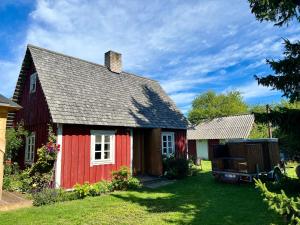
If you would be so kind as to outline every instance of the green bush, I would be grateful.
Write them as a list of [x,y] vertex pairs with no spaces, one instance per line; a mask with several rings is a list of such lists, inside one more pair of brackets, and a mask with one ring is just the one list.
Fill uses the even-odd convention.
[[87,182],[86,181],[83,185],[77,184],[74,186],[74,190],[78,197],[80,198],[84,198],[88,196],[91,196],[94,191],[93,191],[91,187],[93,187]]
[[167,178],[172,179],[180,179],[184,178],[189,175],[189,162],[187,159],[183,158],[180,158],[170,157],[168,158],[163,158],[163,166],[164,174]]
[[59,201],[60,197],[59,195],[61,195],[61,190],[53,189],[44,189],[43,191],[37,192],[32,195],[33,199],[33,205],[36,206],[40,206],[45,205],[52,204]]
[[20,191],[23,192],[31,192],[32,188],[32,180],[33,180],[31,176],[30,175],[30,168],[28,168],[24,170],[20,173],[19,178],[19,179],[21,183]]
[[112,174],[112,186],[113,190],[126,190],[128,187],[128,179],[130,176],[129,171],[127,167],[122,167],[117,171],[113,171]]
[[28,132],[24,129],[23,124],[22,122],[16,125],[18,126],[15,128],[11,128],[7,129],[6,134],[6,146],[5,157],[4,155],[5,160],[11,159],[13,160],[17,158],[18,153],[19,149],[23,146],[25,138],[28,134]]
[[133,177],[129,177],[127,183],[128,181],[128,187],[126,187],[130,190],[133,190],[141,188],[142,186],[140,182],[137,178]]
[[3,179],[3,188],[2,186],[3,190],[10,191],[12,191],[12,187],[11,184],[12,186],[11,182],[11,178],[8,176],[4,176]]
[[112,190],[122,190],[135,189],[141,187],[140,181],[136,178],[133,178],[130,174],[129,169],[126,167],[122,167],[117,171],[113,171],[112,176],[112,180],[111,184],[112,186]]
[[282,216],[287,220],[289,225],[299,225],[300,223],[300,197],[296,197],[296,198],[292,197],[288,197],[282,189],[280,194],[279,194],[271,192],[267,189],[266,184],[264,183],[260,180],[255,180],[256,189],[257,187],[261,192],[262,196],[264,197],[264,201],[268,203],[270,209],[274,211]]
[[73,191],[65,191],[62,189],[51,189],[47,188],[40,191],[33,194],[32,193],[33,201],[33,205],[35,206],[39,206],[53,204],[59,202],[69,201],[78,199],[78,195]]
[[102,194],[107,193],[112,191],[112,186],[109,182],[105,181],[101,181],[99,182],[94,184],[90,184],[87,182],[86,181],[83,185],[77,184],[74,187],[74,191],[78,198],[84,198],[88,196],[98,196]]

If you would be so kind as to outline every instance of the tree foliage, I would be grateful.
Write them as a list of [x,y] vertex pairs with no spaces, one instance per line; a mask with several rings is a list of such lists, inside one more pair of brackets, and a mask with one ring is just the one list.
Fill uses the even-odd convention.
[[5,158],[6,160],[11,159],[15,159],[17,156],[19,150],[24,144],[25,137],[28,136],[28,131],[25,130],[21,122],[20,124],[18,124],[16,128],[11,128],[7,129],[6,134],[6,145]]
[[243,100],[240,92],[234,91],[229,92],[226,94],[217,94],[213,91],[208,91],[208,92],[201,94],[194,99],[192,103],[192,109],[188,114],[188,118],[191,123],[195,124],[199,123],[202,119],[211,119],[217,117],[232,115],[242,114],[247,112],[247,104]]
[[259,123],[263,123],[265,124],[271,121],[273,127],[277,127],[274,133],[274,136],[279,138],[279,143],[290,156],[299,156],[300,150],[300,125],[299,127],[300,119],[300,102],[293,103],[289,103],[284,101],[280,104],[276,105],[272,107],[269,114],[261,112],[254,112],[255,116],[255,120]]
[[[256,121],[255,122],[249,136],[249,138],[268,138],[269,136],[268,130],[268,126],[267,124]],[[249,112],[254,114],[257,113],[266,113],[266,106],[264,105],[253,105],[249,110]]]
[[264,182],[263,184],[261,180],[255,180],[255,184],[256,188],[260,190],[262,196],[263,196],[264,200],[268,205],[270,209],[274,211],[280,215],[286,218],[289,225],[299,225],[300,223],[300,197],[288,197],[282,189],[280,194],[274,193],[269,191]]
[[254,76],[260,85],[271,87],[280,91],[283,92],[283,96],[289,98],[291,102],[293,102],[300,98],[299,94],[300,90],[300,41],[293,43],[285,39],[285,45],[284,58],[278,61],[272,60],[267,60],[267,65],[268,63],[273,71],[274,71],[275,75],[269,75],[262,77]]
[[287,24],[288,22],[294,18],[298,20],[300,23],[300,0],[248,0],[250,4],[251,12],[255,15],[258,20],[263,21],[269,21],[274,22],[276,26],[282,26],[283,24]]

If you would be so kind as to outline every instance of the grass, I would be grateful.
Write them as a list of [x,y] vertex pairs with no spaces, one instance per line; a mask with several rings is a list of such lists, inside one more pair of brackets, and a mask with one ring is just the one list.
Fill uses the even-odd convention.
[[20,224],[24,225],[29,224],[135,224],[197,224],[212,225],[220,224],[227,225],[231,224],[240,225],[250,225],[257,224],[261,225],[272,224],[282,224],[282,220],[271,211],[268,210],[257,190],[251,185],[238,185],[224,184],[215,182],[210,172],[210,163],[204,162],[204,169],[199,175],[175,182],[176,183],[153,190],[145,189],[138,191],[115,192],[109,195],[84,199],[36,208],[35,207],[8,212],[0,213],[0,224]]

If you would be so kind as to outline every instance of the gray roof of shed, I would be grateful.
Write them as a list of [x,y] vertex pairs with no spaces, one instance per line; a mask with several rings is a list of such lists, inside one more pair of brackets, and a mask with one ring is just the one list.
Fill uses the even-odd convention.
[[250,114],[246,115],[237,115],[233,116],[221,117],[209,120],[204,121],[195,127],[188,129],[187,133],[187,137],[189,140],[208,139],[234,139],[247,138],[251,131],[252,127],[254,123],[254,115]]
[[[133,127],[170,128],[185,129],[187,125],[186,120],[182,113],[178,110],[173,102],[156,81],[124,72],[118,74],[112,72],[104,66],[34,46],[28,45],[25,58],[31,56],[36,69],[41,86],[45,95],[53,123],[118,126]],[[18,98],[19,92],[15,92],[15,98]]]
[[4,107],[14,108],[18,109],[22,107],[20,106],[16,103],[12,101],[13,100],[7,98],[0,94],[0,106],[6,106]]

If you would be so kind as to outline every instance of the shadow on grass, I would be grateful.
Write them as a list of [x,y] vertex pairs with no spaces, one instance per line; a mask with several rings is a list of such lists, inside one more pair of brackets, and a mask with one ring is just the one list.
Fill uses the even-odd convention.
[[282,224],[281,218],[276,215],[271,211],[268,211],[267,207],[258,192],[254,188],[252,184],[240,185],[224,184],[215,182],[210,172],[202,172],[197,176],[178,181],[173,184],[165,186],[155,190],[145,189],[135,192],[113,193],[112,195],[125,201],[128,201],[139,205],[145,207],[148,212],[153,214],[164,213],[163,220],[168,223],[181,224],[203,224],[207,225],[212,224],[239,224],[248,225],[258,224],[262,225],[267,224]]

